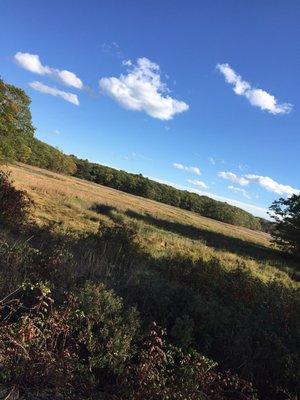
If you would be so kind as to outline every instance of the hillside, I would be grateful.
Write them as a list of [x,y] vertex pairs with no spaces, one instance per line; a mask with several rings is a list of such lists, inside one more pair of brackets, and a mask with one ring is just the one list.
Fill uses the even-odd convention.
[[[78,232],[96,232],[100,223],[107,224],[110,220],[109,213],[111,212],[128,221],[138,223],[141,230],[147,229],[144,233],[145,243],[149,244],[149,236],[153,236],[151,245],[161,252],[172,250],[184,254],[187,250],[198,253],[204,249],[205,253],[222,258],[226,257],[237,262],[240,258],[244,260],[262,276],[266,274],[278,274],[278,269],[289,272],[293,275],[297,272],[297,267],[293,261],[287,262],[282,254],[271,246],[270,236],[266,233],[224,223],[175,207],[151,200],[132,195],[107,187],[73,177],[59,174],[25,164],[9,165],[3,169],[10,171],[15,187],[26,191],[34,202],[32,212],[34,219],[40,226],[54,222]],[[265,264],[262,271],[260,266],[261,263]]]
[[242,238],[268,246],[270,236],[266,233],[228,224],[201,216],[198,214],[152,200],[129,194],[121,191],[73,177],[59,174],[22,163],[3,168],[11,172],[16,187],[26,190],[35,202],[36,206],[34,211],[36,219],[41,222],[50,221],[62,222],[75,229],[94,230],[97,226],[97,212],[92,210],[94,204],[105,204],[123,211],[129,210],[144,213],[149,213],[158,217],[169,219],[175,222],[190,224],[200,228],[220,232],[226,235]]

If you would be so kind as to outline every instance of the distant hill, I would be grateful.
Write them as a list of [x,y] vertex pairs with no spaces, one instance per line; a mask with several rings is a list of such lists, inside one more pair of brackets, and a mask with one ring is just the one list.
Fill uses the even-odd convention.
[[21,162],[84,179],[129,193],[147,198],[194,212],[210,218],[235,225],[257,230],[269,231],[272,224],[239,208],[211,198],[175,188],[149,179],[139,174],[134,174],[82,160],[73,155],[71,156],[66,155],[61,151],[35,138],[34,133],[35,129],[32,124],[30,108],[30,99],[23,90],[0,80],[0,103],[1,107],[0,122],[0,162]]

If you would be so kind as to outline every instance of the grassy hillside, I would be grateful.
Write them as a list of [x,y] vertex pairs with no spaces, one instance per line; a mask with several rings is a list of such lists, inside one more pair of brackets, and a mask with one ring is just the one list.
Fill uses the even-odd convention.
[[269,234],[216,221],[191,212],[109,188],[73,177],[62,175],[38,168],[23,164],[6,167],[11,173],[16,187],[26,191],[34,202],[33,215],[36,222],[41,225],[51,222],[56,222],[75,231],[96,232],[100,223],[109,224],[113,218],[122,220],[137,225],[142,234],[145,246],[149,247],[149,251],[157,253],[161,256],[169,252],[193,256],[216,257],[233,266],[242,260],[256,273],[262,276],[266,275],[270,276],[279,274],[278,270],[287,272],[294,276],[297,272],[297,266],[295,262],[288,262],[279,251],[275,250],[271,245]]

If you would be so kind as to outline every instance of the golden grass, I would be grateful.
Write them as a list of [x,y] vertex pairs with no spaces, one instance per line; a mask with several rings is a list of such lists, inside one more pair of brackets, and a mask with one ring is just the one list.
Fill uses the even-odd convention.
[[37,222],[42,223],[49,221],[55,221],[60,222],[71,228],[78,230],[92,231],[98,228],[98,221],[103,217],[95,212],[90,210],[91,206],[96,203],[109,205],[123,211],[129,210],[141,213],[148,213],[157,217],[211,231],[221,232],[225,235],[239,238],[269,246],[269,234],[255,231],[245,228],[231,225],[210,219],[188,211],[154,201],[129,194],[110,188],[76,178],[58,174],[34,167],[22,164],[8,166],[4,168],[11,172],[15,187],[26,191],[36,204],[33,214]]
[[236,268],[242,265],[254,275],[265,281],[278,277],[287,284],[291,284],[290,278],[284,271],[295,271],[295,266],[289,265],[270,250],[270,236],[266,233],[254,231],[213,220],[188,211],[147,199],[139,197],[73,177],[61,175],[38,168],[22,164],[4,167],[11,172],[15,187],[26,191],[35,203],[32,214],[36,222],[41,225],[51,221],[59,222],[65,227],[78,231],[92,232],[98,229],[100,221],[107,224],[111,221],[109,217],[90,210],[94,204],[104,204],[115,208],[112,214],[116,217],[136,226],[140,236],[142,246],[153,258],[178,257],[206,262],[213,259],[217,260],[224,269],[228,270]]

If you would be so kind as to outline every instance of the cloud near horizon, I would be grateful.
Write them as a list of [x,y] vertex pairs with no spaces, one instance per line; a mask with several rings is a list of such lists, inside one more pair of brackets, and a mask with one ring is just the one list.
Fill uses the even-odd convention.
[[194,185],[199,187],[205,189],[209,188],[206,184],[205,182],[199,180],[191,179],[187,179],[187,182]]
[[45,66],[42,64],[38,55],[27,53],[17,52],[14,57],[17,64],[24,69],[37,74],[42,75],[46,75],[67,86],[73,87],[77,89],[84,89],[83,83],[76,75],[76,74],[70,71],[66,70],[61,70],[47,66]]
[[242,186],[246,186],[250,183],[255,183],[257,184],[266,190],[280,195],[285,195],[290,196],[294,194],[300,194],[300,189],[293,188],[289,185],[281,184],[277,182],[268,176],[264,176],[252,174],[247,174],[242,176],[238,176],[231,172],[225,172],[223,171],[218,173],[218,176],[231,181],[231,182],[240,184]]
[[39,81],[35,81],[28,84],[33,89],[42,93],[47,94],[64,99],[64,100],[73,104],[79,107],[79,103],[78,96],[72,93],[63,91],[56,88],[45,85]]
[[232,186],[234,185],[229,185],[228,188],[229,189],[235,192],[236,193],[241,193],[245,198],[250,199],[251,199],[251,197],[246,190],[238,187]]
[[138,111],[143,111],[148,115],[154,118],[162,120],[170,120],[177,114],[188,110],[189,106],[185,102],[175,99],[169,95],[170,91],[165,84],[161,82],[160,69],[159,65],[150,61],[150,60],[144,57],[138,59],[135,65],[128,59],[122,64],[128,68],[127,74],[121,74],[120,77],[107,77],[99,79],[99,84],[102,91],[113,99],[123,107],[127,109]]
[[223,178],[224,179],[230,180],[231,182],[239,184],[242,186],[244,186],[248,185],[249,181],[243,177],[242,176],[240,177],[235,174],[231,172],[227,172],[223,171],[218,173],[218,176]]
[[172,166],[177,169],[187,171],[185,172],[193,173],[199,175],[201,175],[201,172],[199,168],[194,166],[186,166],[180,163],[173,163]]
[[258,107],[274,115],[279,114],[285,114],[290,113],[293,107],[291,103],[278,103],[278,101],[275,97],[264,90],[258,88],[254,88],[231,68],[229,64],[224,63],[222,64],[217,64],[217,69],[222,73],[225,78],[226,82],[230,83],[233,87],[234,92],[238,95],[243,96],[247,98],[251,105]]

